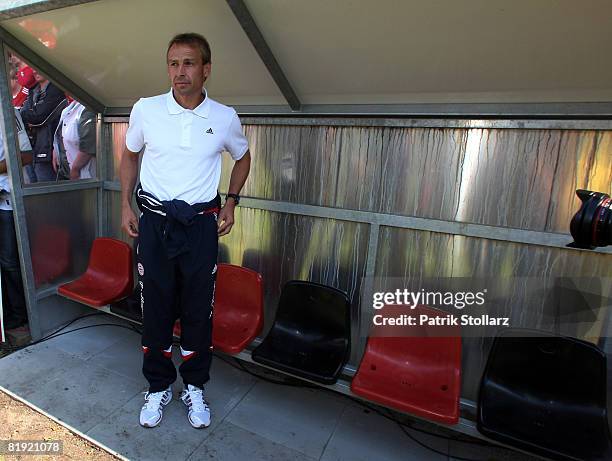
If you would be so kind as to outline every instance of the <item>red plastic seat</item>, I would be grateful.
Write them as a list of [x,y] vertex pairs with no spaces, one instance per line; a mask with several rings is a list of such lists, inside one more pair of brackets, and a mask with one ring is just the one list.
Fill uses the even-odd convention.
[[42,225],[35,231],[31,246],[32,262],[35,284],[37,287],[43,284],[51,282],[64,274],[68,271],[70,264],[70,237],[67,229],[53,225]]
[[[365,353],[358,370],[351,384],[351,390],[356,394],[386,406],[430,420],[447,424],[456,424],[459,419],[461,352],[460,327],[424,327],[404,327],[404,337],[369,337]],[[386,317],[395,317],[402,314],[409,314],[413,316],[424,315],[442,317],[449,315],[436,309],[420,306],[411,311],[404,306],[389,306],[377,312]]]
[[[263,325],[263,288],[262,275],[252,270],[238,266],[221,263],[218,266],[217,279],[215,289],[215,300],[213,320],[213,346],[222,351],[229,354],[235,354],[241,352],[261,332]],[[180,322],[177,321],[174,328],[174,334],[180,337]]]
[[74,281],[64,284],[58,288],[58,293],[70,299],[95,307],[100,307],[119,300],[130,295],[133,289],[133,273],[132,250],[128,244],[112,238],[98,238],[94,240],[90,255],[89,262],[86,272]]

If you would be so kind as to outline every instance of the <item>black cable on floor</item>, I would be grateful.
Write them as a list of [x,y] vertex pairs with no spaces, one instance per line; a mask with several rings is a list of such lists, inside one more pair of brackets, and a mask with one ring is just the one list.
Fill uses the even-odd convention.
[[[450,441],[493,448],[498,448],[498,446],[485,442],[465,440],[434,433],[421,429],[416,428],[408,424],[400,422],[390,414],[388,415],[360,400],[350,396],[343,394],[342,395],[363,407],[380,415],[390,420],[398,425],[407,436],[423,447],[443,456],[450,456],[431,447],[416,439],[406,431],[406,427],[420,433]],[[336,392],[326,388],[314,385],[310,385],[296,379],[297,383],[291,383],[284,380],[275,380],[250,371],[243,365],[239,359],[234,358],[234,362],[239,366],[234,365],[231,361],[217,354],[216,356],[231,366],[257,378],[273,384],[283,385],[295,387],[300,387],[324,390],[338,394]],[[465,458],[456,456],[451,456],[451,458],[461,461],[482,461],[469,458]],[[508,448],[500,447],[508,450]]]
[[292,387],[305,387],[318,388],[318,386],[311,386],[304,383],[296,379],[289,377],[278,380],[274,379],[268,377],[252,371],[246,368],[242,362],[238,359],[234,357],[234,362],[239,366],[237,367],[228,360],[218,354],[215,356],[229,364],[235,368],[239,369],[250,375],[267,382],[278,385],[282,385]]
[[417,428],[407,423],[403,423],[393,416],[393,415],[387,408],[387,414],[375,407],[374,407],[363,401],[348,395],[345,395],[345,397],[365,408],[376,413],[385,418],[395,423],[409,428],[413,431],[451,441],[487,447],[497,447],[497,446],[489,443],[476,440],[465,440],[454,437],[433,433],[426,430]]
[[51,333],[38,340],[22,346],[12,347],[14,346],[5,346],[1,349],[5,351],[15,352],[30,346],[36,345],[57,337],[80,330],[100,326],[114,326],[124,328],[140,333],[141,332],[131,325],[130,326],[115,324],[100,324],[90,325],[78,328],[61,333],[60,332],[75,322],[82,319],[89,317],[103,315],[107,315],[106,313],[101,312],[97,313],[86,314],[78,317],[68,322]]
[[[449,458],[454,459],[461,461],[481,461],[479,460],[475,460],[472,458],[467,458],[456,456],[452,456],[449,454],[440,451],[431,447],[420,441],[408,432],[402,423],[396,421],[397,425],[399,426],[403,433],[413,441],[419,445],[433,452]],[[430,435],[435,435],[434,433]],[[459,441],[461,440],[456,440]]]

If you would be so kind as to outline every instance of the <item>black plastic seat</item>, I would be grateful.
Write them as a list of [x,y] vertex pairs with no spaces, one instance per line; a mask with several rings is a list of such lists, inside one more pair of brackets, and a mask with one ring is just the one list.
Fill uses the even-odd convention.
[[478,430],[490,438],[554,459],[589,460],[612,460],[606,403],[606,355],[592,344],[577,339],[557,336],[539,332],[516,330],[509,330],[495,339],[481,384],[479,399]]
[[270,331],[264,340],[252,353],[252,360],[280,370],[324,384],[334,384],[349,356],[350,348],[350,302],[346,294],[336,289],[316,283],[304,281],[289,281],[284,287],[281,294],[275,320]]

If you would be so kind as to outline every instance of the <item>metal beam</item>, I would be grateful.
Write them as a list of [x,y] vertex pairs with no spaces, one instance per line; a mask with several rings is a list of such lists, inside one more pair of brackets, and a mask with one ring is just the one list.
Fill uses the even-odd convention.
[[230,8],[265,65],[293,111],[297,111],[301,110],[301,105],[300,101],[273,54],[243,0],[226,0]]
[[97,190],[97,220],[96,237],[102,237],[106,235],[108,224],[107,213],[108,209],[106,205],[107,194],[104,189],[104,182],[107,178],[110,150],[107,150],[108,142],[107,144],[106,130],[102,122],[102,116],[99,112],[96,117],[96,155],[97,177],[99,181],[99,186]]
[[[525,119],[509,120],[494,120],[472,119],[468,120],[436,118],[377,118],[365,117],[361,118],[345,117],[301,117],[283,116],[271,117],[241,116],[241,122],[245,125],[277,125],[300,126],[332,126],[355,127],[423,128],[435,128],[452,129],[456,128],[471,129],[512,129],[561,130],[612,130],[612,120],[529,120]],[[120,121],[127,122],[127,118],[123,120],[113,117],[110,121]]]
[[95,112],[103,113],[105,108],[103,104],[90,95],[64,74],[24,44],[2,27],[0,27],[0,39],[13,51],[44,75],[75,98]]
[[6,20],[53,10],[81,4],[94,2],[99,0],[48,0],[44,1],[34,0],[23,0],[19,1],[13,1],[10,6],[4,8],[0,7],[0,20]]
[[12,96],[9,83],[6,62],[7,51],[6,46],[2,44],[0,57],[5,61],[0,66],[0,97],[1,105],[0,128],[2,136],[8,175],[11,180],[11,197],[22,279],[23,279],[24,293],[31,337],[35,340],[40,338],[41,331],[37,307],[34,278],[25,209],[21,176],[21,162],[19,158],[20,154],[17,148],[18,141],[15,124],[15,110],[12,104]]
[[548,103],[438,103],[406,104],[306,104],[302,106],[299,114],[295,114],[282,105],[233,105],[240,116],[251,116],[288,115],[300,116],[304,115],[321,116],[371,116],[416,117],[476,119],[480,118],[491,119],[558,119],[563,120],[586,119],[597,119],[608,120],[612,119],[612,102],[570,102]]
[[28,185],[24,187],[22,193],[25,196],[40,195],[70,191],[101,188],[103,187],[103,181],[96,179],[83,179],[85,180],[52,182],[46,183]]
[[106,123],[110,121],[115,121],[111,119],[118,117],[119,118],[129,118],[130,112],[131,114],[132,107],[106,107],[103,114],[104,116],[104,122]]
[[[515,129],[607,130],[612,130],[612,103],[581,103],[577,105],[564,104],[566,111],[562,117],[558,103],[552,106],[544,104],[536,105],[517,105],[511,108],[514,115],[507,111],[500,116],[502,109],[501,105],[496,112],[493,107],[457,105],[450,104],[440,105],[430,105],[428,113],[423,107],[417,108],[411,105],[395,105],[391,104],[373,105],[303,105],[300,113],[291,112],[286,106],[233,106],[240,116],[243,124],[262,125],[361,126],[382,127]],[[131,111],[131,107],[107,107],[104,113],[104,123],[127,122]],[[547,118],[539,114],[553,114]],[[459,114],[451,118],[450,113]]]
[[104,190],[121,192],[119,191],[123,190],[121,189],[121,185],[119,181],[105,181],[104,184]]
[[[380,127],[403,128],[433,128],[496,129],[579,130],[594,130],[605,131],[612,130],[612,120],[530,120],[526,119],[508,120],[489,120],[479,119],[463,120],[459,119],[403,118],[339,117],[311,117],[279,116],[241,116],[242,125],[274,125],[297,126],[332,126],[355,127]],[[104,123],[129,123],[129,116],[111,115],[103,118]]]

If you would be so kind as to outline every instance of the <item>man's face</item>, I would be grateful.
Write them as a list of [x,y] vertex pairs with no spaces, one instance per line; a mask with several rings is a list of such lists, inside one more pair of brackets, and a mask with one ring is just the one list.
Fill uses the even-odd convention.
[[35,69],[33,69],[33,74],[36,82],[39,83],[46,81],[46,77],[41,74]]
[[168,71],[169,77],[175,92],[183,96],[191,96],[201,93],[204,83],[210,72],[211,67],[210,63],[204,65],[199,48],[188,45],[180,44],[174,44],[168,51],[167,59]]

